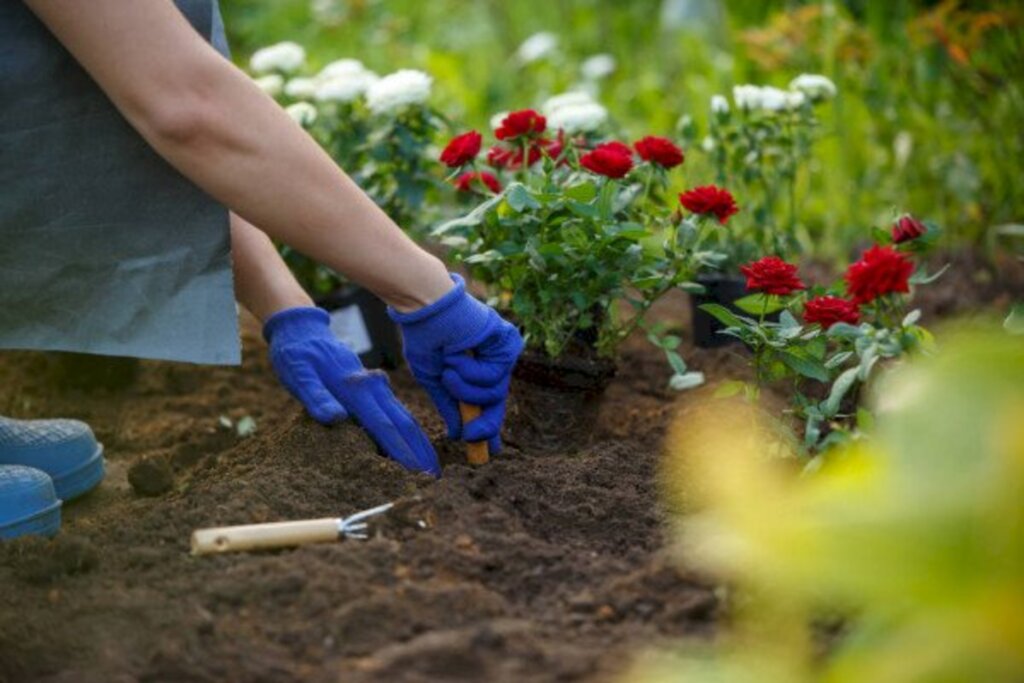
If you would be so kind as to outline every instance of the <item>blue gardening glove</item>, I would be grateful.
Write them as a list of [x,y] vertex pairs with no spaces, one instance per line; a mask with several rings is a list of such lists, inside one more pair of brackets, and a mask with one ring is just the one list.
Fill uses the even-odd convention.
[[352,416],[386,454],[410,470],[423,471],[439,477],[440,469],[435,451],[416,421],[392,393],[386,375],[379,371],[367,371],[355,354],[338,341],[330,330],[330,318],[324,310],[310,307],[299,307],[280,311],[269,318],[264,325],[263,333],[270,346],[271,363],[282,384],[302,403],[313,418],[323,424],[332,424]]
[[[497,312],[468,294],[463,279],[453,273],[454,288],[436,302],[410,313],[401,313],[389,308],[391,318],[401,325],[404,341],[404,353],[412,373],[429,394],[447,425],[449,438],[472,442],[487,441],[493,455],[500,451],[500,431],[505,414],[511,371],[523,348],[523,341],[516,327],[500,317]],[[463,426],[458,406],[459,401],[482,407],[481,415]]]

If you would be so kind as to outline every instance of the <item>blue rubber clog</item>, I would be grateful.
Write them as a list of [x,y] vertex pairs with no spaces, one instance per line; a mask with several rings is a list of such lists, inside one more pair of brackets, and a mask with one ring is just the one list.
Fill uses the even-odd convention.
[[60,528],[60,514],[61,502],[57,497],[52,480],[44,471],[20,465],[0,465],[0,540],[26,535],[54,536]]
[[0,465],[21,465],[41,470],[51,477],[57,497],[65,501],[78,497],[96,487],[103,478],[105,471],[102,445],[97,442],[90,427],[81,421],[64,419],[40,420],[18,420],[0,416]]

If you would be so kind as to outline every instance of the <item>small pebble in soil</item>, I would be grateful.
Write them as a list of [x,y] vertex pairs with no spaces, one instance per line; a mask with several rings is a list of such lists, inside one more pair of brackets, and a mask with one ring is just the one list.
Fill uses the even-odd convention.
[[165,457],[159,456],[151,456],[140,459],[128,469],[128,480],[136,494],[144,496],[158,496],[172,489],[174,484],[174,476],[172,468]]

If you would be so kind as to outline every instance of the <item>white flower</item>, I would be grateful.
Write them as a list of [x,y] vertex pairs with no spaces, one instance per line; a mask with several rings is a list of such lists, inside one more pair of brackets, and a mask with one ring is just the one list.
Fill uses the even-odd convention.
[[379,79],[371,72],[366,72],[344,76],[339,76],[321,81],[317,85],[314,97],[317,101],[326,102],[350,102],[355,100],[366,93],[369,87]]
[[284,80],[282,76],[278,74],[268,74],[254,79],[254,83],[264,92],[274,98],[281,93],[284,85]]
[[545,101],[541,106],[541,111],[546,115],[550,115],[560,108],[584,105],[594,103],[593,97],[588,93],[580,91],[573,91],[552,96]]
[[284,90],[285,94],[296,99],[308,99],[314,96],[316,89],[316,82],[313,78],[299,77],[290,79],[285,85]]
[[803,93],[813,101],[819,101],[833,98],[837,93],[837,89],[834,83],[828,78],[822,75],[816,74],[801,74],[790,82],[789,86],[791,90],[799,91]]
[[314,123],[317,117],[317,110],[312,104],[305,102],[298,102],[285,108],[286,112],[295,122],[304,127],[308,127]]
[[804,105],[807,100],[807,96],[802,91],[790,91],[786,93],[787,103],[787,109],[798,109]]
[[595,102],[582,104],[563,106],[557,109],[548,116],[548,125],[555,130],[561,129],[570,134],[594,131],[601,127],[608,119],[608,112],[606,108]]
[[761,88],[754,85],[739,85],[733,87],[733,99],[737,107],[743,110],[750,111],[761,108]]
[[508,116],[510,112],[504,111],[493,115],[489,120],[489,124],[492,130],[497,130],[501,126],[504,119]]
[[250,60],[250,67],[252,71],[259,74],[277,71],[287,73],[291,73],[297,70],[303,65],[306,56],[304,48],[297,43],[286,41],[260,49],[253,53]]
[[604,53],[591,56],[584,61],[581,66],[581,73],[585,79],[593,81],[602,79],[612,74],[615,70],[617,65],[614,57],[609,54]]
[[378,114],[392,111],[408,105],[423,103],[428,99],[431,91],[432,79],[429,75],[421,71],[413,70],[400,70],[382,78],[371,85],[367,92],[367,104],[371,111]]
[[558,42],[558,38],[555,34],[548,32],[538,32],[527,38],[519,47],[516,54],[519,61],[525,64],[531,63],[541,59],[547,56],[557,48]]
[[324,81],[333,79],[339,77],[345,77],[364,74],[368,72],[362,62],[356,59],[347,58],[333,61],[324,66],[316,77],[319,80]]
[[716,146],[715,139],[709,135],[704,137],[701,143],[701,147],[704,152],[709,153],[714,150],[715,146]]
[[712,113],[720,115],[728,114],[730,110],[730,107],[727,99],[721,95],[717,94],[712,96],[710,103]]
[[805,96],[802,92],[786,91],[770,86],[748,85],[734,86],[733,91],[733,97],[737,107],[747,111],[756,111],[775,112],[798,108],[805,102]]
[[760,97],[760,108],[766,111],[772,112],[786,110],[789,106],[788,92],[771,86],[765,86],[761,88]]

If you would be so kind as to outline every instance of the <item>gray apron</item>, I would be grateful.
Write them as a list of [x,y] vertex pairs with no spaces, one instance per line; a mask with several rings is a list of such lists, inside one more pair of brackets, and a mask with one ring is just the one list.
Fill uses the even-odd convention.
[[[163,161],[123,118],[85,72],[20,0],[0,0],[0,348],[58,350],[219,364],[239,363],[240,353],[231,269],[228,211]],[[176,0],[177,6],[200,33],[227,56],[227,44],[216,0]]]

